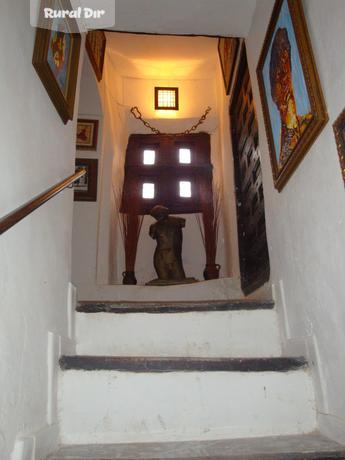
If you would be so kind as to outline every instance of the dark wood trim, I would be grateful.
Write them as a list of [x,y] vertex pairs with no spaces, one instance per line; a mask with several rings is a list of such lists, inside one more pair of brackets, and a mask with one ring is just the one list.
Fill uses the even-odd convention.
[[118,33],[127,34],[140,35],[161,36],[167,36],[188,37],[199,37],[216,38],[214,39],[223,38],[241,38],[243,37],[225,36],[221,35],[205,34],[193,34],[171,33],[162,33],[148,32],[130,31],[107,29],[97,29],[104,32],[109,33]]
[[287,357],[271,358],[194,358],[176,357],[172,358],[168,357],[122,357],[100,356],[62,356],[59,362],[62,370],[103,370],[142,373],[192,372],[285,372],[295,370],[306,367],[308,362],[303,358],[291,358]]
[[206,312],[229,311],[244,311],[274,309],[274,301],[256,301],[234,300],[225,300],[223,301],[212,301],[168,302],[123,302],[105,301],[83,301],[79,302],[76,311],[83,313],[109,313],[122,314],[145,313],[151,314],[172,313]]
[[270,277],[270,268],[268,265],[264,270],[264,271],[260,273],[258,277],[254,281],[246,283],[246,282],[243,283],[242,290],[243,292],[246,296],[252,293],[259,288],[269,281]]
[[86,170],[83,169],[68,177],[64,180],[58,183],[54,186],[42,193],[18,208],[12,212],[6,215],[0,219],[0,235],[8,230],[39,207],[41,206],[59,193],[72,184],[81,177],[86,174]]

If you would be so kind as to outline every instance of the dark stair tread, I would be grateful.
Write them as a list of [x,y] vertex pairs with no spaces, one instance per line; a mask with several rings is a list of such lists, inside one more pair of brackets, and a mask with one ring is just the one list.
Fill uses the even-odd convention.
[[100,313],[98,312],[123,314],[134,313],[179,313],[196,312],[219,311],[257,310],[270,309],[274,309],[274,302],[270,300],[263,301],[235,300],[220,300],[218,301],[192,301],[170,302],[138,302],[116,301],[80,301],[76,309],[78,312],[87,313]]
[[[254,454],[248,455],[224,455],[218,456],[210,455],[212,456],[174,457],[161,457],[157,458],[149,457],[151,458],[135,457],[131,457],[123,458],[123,460],[335,460],[333,459],[341,460],[345,460],[345,451],[341,452],[322,452],[300,453],[296,452],[292,453],[274,454],[268,454],[258,455]],[[50,456],[48,460],[86,460],[86,458],[84,457],[69,456],[65,457]],[[88,457],[87,460],[118,460],[121,457]]]
[[299,369],[308,366],[306,361],[303,357],[297,358],[282,357],[266,358],[196,358],[174,357],[123,357],[101,356],[62,356],[60,359],[60,367],[64,370],[111,370],[129,372],[148,372],[152,373],[173,372],[195,372],[199,371],[210,372],[222,371],[233,372],[267,372],[271,371],[285,372]]
[[76,446],[62,446],[57,453],[50,456],[50,460],[162,460],[266,460],[270,460],[341,459],[345,459],[345,447],[315,432],[307,434],[298,435],[252,438],[225,440],[175,442],[135,444],[84,445]]

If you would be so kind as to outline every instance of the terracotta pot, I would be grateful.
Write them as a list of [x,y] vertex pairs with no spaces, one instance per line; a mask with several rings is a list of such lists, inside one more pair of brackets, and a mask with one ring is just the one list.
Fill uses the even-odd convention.
[[206,264],[205,269],[203,273],[204,277],[205,280],[216,279],[220,278],[219,277],[219,273],[221,266],[218,264]]
[[137,281],[135,277],[135,272],[133,271],[125,271],[122,273],[123,279],[123,280],[122,284],[127,285],[136,285],[137,283]]

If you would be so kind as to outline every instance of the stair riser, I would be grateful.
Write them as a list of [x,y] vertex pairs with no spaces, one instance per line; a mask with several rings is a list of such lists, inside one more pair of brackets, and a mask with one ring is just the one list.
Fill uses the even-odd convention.
[[197,312],[177,314],[150,314],[140,313],[119,315],[121,314],[100,313],[92,314],[78,313],[76,321],[77,353],[81,355],[114,356],[168,356],[201,357],[264,357],[281,356],[281,351],[276,312],[272,310],[255,310],[253,311]]
[[74,444],[165,441],[200,440],[292,434],[312,431],[316,424],[314,409],[314,396],[309,374],[306,370],[283,372],[189,372],[156,374],[144,373],[139,374],[114,371],[86,371],[69,370],[60,373],[59,404],[62,442]]
[[[94,286],[82,286],[83,295],[78,300],[85,300],[106,301],[110,300],[117,301],[130,301],[139,302],[148,301],[159,302],[163,301],[168,302],[206,300],[215,301],[213,300],[235,299],[239,299],[243,298],[240,280],[235,278],[223,278],[219,279],[211,280],[186,285],[168,286],[160,287],[162,286],[120,285],[106,285],[98,286],[95,290]],[[267,299],[271,293],[267,291]]]

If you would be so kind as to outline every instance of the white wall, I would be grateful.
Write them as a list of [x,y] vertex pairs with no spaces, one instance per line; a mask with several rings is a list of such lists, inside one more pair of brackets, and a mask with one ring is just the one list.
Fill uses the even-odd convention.
[[[0,351],[1,355],[0,378],[0,459],[9,460],[17,436],[37,434],[36,456],[41,459],[57,441],[55,402],[56,397],[54,377],[56,373],[59,342],[68,343],[67,299],[70,270],[72,208],[73,192],[67,189],[0,237]],[[2,59],[0,78],[0,98],[1,102],[0,121],[1,144],[0,167],[1,172],[0,215],[1,217],[74,172],[75,124],[70,122],[65,127],[31,63],[34,45],[35,31],[29,24],[29,3],[18,0],[3,0],[1,6],[0,48]],[[29,437],[23,445],[31,455],[35,439]],[[19,441],[16,446],[16,455],[21,453]]]
[[285,351],[303,352],[304,348],[297,345],[305,343],[313,365],[317,384],[319,420],[322,430],[339,440],[345,442],[345,397],[344,393],[345,363],[343,356],[345,345],[345,299],[344,288],[345,266],[344,258],[345,236],[345,194],[333,132],[332,124],[345,105],[345,64],[342,47],[345,38],[344,23],[344,0],[328,2],[321,0],[308,0],[303,2],[316,62],[328,110],[330,120],[306,156],[280,194],[274,189],[257,81],[255,72],[274,1],[270,0],[259,0],[252,28],[247,40],[248,57],[259,122],[259,131],[265,193],[267,230],[271,264],[271,280],[275,287],[277,305],[285,332]]
[[98,158],[98,190],[96,202],[74,202],[72,273],[72,281],[78,288],[78,296],[83,298],[83,293],[91,286],[112,284],[118,278],[116,261],[119,248],[116,242],[119,237],[118,232],[116,212],[116,204],[114,203],[113,184],[122,183],[124,153],[127,140],[127,134],[122,116],[122,109],[118,104],[119,94],[122,95],[122,80],[113,70],[113,63],[106,56],[102,82],[98,84],[93,69],[86,55],[82,72],[79,110],[78,118],[99,119],[99,128],[97,148],[95,151],[77,151],[77,158]]
[[[237,214],[235,188],[234,165],[230,131],[229,107],[239,61],[240,57],[240,47],[239,49],[237,60],[234,66],[234,76],[228,96],[226,95],[221,68],[218,68],[217,83],[217,93],[219,109],[219,116],[220,142],[219,149],[221,153],[221,163],[219,168],[222,172],[223,190],[224,201],[223,204],[223,232],[225,255],[225,260],[227,264],[227,272],[228,276],[239,278],[240,275],[237,224]],[[241,47],[243,45],[241,39]]]
[[78,118],[95,119],[99,121],[98,140],[96,150],[77,150],[76,155],[77,158],[93,158],[98,159],[98,190],[96,202],[91,202],[75,201],[73,208],[73,228],[72,251],[72,281],[77,286],[83,283],[94,283],[96,276],[97,246],[98,236],[98,223],[100,196],[100,173],[102,166],[101,159],[102,139],[103,129],[102,108],[97,87],[96,78],[88,57],[86,53],[83,65],[80,89],[80,101],[78,113]]

